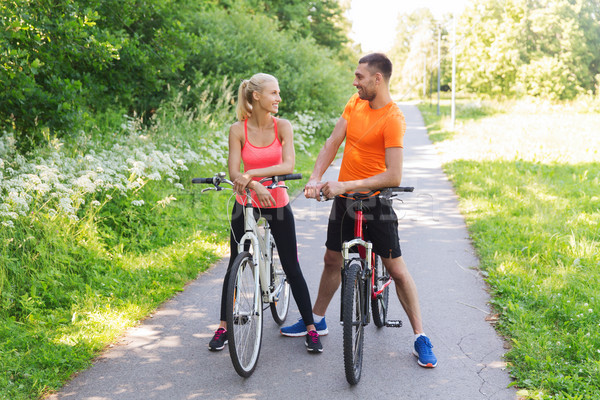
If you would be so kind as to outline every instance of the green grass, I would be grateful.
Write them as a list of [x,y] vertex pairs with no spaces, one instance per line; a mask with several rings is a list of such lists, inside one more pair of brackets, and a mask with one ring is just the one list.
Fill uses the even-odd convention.
[[538,107],[526,107],[522,104],[488,103],[478,107],[482,112],[467,111],[474,105],[458,104],[456,130],[450,130],[449,109],[447,102],[442,108],[442,116],[438,117],[434,108],[420,106],[428,127],[429,135],[443,158],[443,165],[459,196],[461,210],[465,217],[491,291],[493,304],[500,317],[497,328],[510,342],[511,348],[506,355],[512,375],[523,397],[537,399],[600,399],[600,209],[600,115],[578,113],[573,109],[545,111]]

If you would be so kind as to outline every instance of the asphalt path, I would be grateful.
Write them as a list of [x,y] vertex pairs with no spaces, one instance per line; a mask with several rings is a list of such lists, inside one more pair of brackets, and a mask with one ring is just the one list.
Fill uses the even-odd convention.
[[[429,140],[420,113],[414,105],[401,104],[408,125],[405,140],[403,186],[415,186],[415,192],[404,196],[404,203],[396,206],[400,222],[400,235],[403,254],[419,291],[425,331],[431,339],[439,362],[436,369],[420,368],[412,354],[413,332],[393,290],[390,296],[390,319],[403,319],[404,327],[378,329],[372,324],[366,327],[362,378],[358,385],[350,386],[345,379],[343,364],[341,327],[339,323],[339,292],[334,296],[326,317],[330,333],[322,338],[323,354],[309,354],[305,349],[303,338],[282,337],[268,310],[265,314],[263,344],[256,372],[248,379],[240,378],[233,369],[227,349],[219,353],[208,352],[207,345],[218,323],[221,286],[228,259],[223,259],[188,285],[185,290],[166,303],[141,325],[128,331],[125,336],[96,359],[92,367],[80,373],[49,399],[124,400],[175,399],[367,399],[441,399],[446,400],[517,399],[516,390],[508,387],[511,382],[503,357],[506,345],[487,320],[490,312],[485,284],[478,271],[478,263],[452,187],[442,171],[439,158]],[[300,262],[314,302],[321,273],[327,220],[331,202],[321,203],[298,196],[292,204],[296,218]],[[293,324],[300,315],[292,300],[288,322]],[[329,168],[326,179],[337,179],[339,161]]]

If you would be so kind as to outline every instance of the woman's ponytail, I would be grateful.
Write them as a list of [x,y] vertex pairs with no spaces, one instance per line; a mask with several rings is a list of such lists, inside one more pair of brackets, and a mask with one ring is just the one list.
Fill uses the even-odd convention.
[[[236,108],[236,115],[238,120],[242,121],[246,119],[250,116],[252,109],[251,103],[247,98],[248,86],[250,82],[249,80],[242,80],[238,90],[238,96]],[[251,99],[251,93],[250,96]]]

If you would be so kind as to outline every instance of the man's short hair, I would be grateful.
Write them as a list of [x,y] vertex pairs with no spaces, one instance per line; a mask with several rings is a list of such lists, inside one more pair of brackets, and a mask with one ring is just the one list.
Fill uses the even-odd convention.
[[380,72],[386,81],[390,80],[392,72],[392,63],[386,55],[382,53],[372,53],[363,57],[359,60],[359,64],[366,63],[369,67],[373,69],[377,72]]

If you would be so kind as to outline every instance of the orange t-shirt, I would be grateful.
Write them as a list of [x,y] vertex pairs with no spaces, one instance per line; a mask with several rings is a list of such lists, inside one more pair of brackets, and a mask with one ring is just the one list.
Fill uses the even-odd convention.
[[346,105],[342,116],[347,122],[346,143],[338,181],[347,181],[367,178],[386,171],[385,156],[385,149],[392,147],[403,147],[403,140],[406,127],[404,116],[398,106],[393,101],[380,109],[375,110],[371,109],[368,100],[361,100],[356,93],[350,99]]

